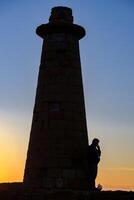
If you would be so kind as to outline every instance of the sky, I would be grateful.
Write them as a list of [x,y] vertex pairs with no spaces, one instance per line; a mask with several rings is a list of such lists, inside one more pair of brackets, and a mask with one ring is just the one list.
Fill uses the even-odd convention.
[[100,183],[104,189],[115,189],[134,190],[134,118],[134,37],[134,0],[77,0],[25,0],[21,1],[13,0],[0,0],[0,84],[0,176],[0,182],[14,182],[23,180],[23,176],[30,131],[37,81],[40,59],[42,40],[35,33],[36,27],[43,23],[47,23],[52,7],[57,6],[67,6],[73,9],[74,22],[82,26],[86,29],[86,35],[80,42],[80,49],[84,90],[89,142],[90,143],[95,136],[99,138],[102,151],[102,155],[98,174],[97,183]]

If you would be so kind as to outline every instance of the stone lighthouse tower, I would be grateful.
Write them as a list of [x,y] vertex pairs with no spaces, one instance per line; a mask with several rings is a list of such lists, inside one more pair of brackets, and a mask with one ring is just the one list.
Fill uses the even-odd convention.
[[41,25],[37,28],[36,32],[43,40],[42,52],[39,73],[33,117],[26,163],[24,177],[24,182],[25,184],[37,187],[42,187],[46,189],[60,189],[83,190],[88,190],[88,177],[87,154],[88,141],[83,89],[80,58],[79,49],[79,40],[85,36],[85,32],[84,28],[73,23],[72,9],[65,7],[53,7],[49,21],[49,23]]

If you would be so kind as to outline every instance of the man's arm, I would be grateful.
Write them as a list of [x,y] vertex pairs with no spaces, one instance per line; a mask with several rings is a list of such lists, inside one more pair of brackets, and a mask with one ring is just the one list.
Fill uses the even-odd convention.
[[100,147],[98,144],[97,149],[99,157],[101,156],[101,152]]

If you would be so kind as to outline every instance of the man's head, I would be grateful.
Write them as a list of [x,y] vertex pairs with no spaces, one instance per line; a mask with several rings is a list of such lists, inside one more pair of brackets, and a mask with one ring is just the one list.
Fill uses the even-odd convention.
[[92,143],[94,146],[98,146],[99,142],[99,139],[98,138],[94,138],[92,142]]

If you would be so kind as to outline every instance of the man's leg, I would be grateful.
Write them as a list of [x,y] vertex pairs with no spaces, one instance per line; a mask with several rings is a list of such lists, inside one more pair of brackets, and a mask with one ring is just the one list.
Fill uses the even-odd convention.
[[94,165],[90,165],[89,168],[89,190],[91,191],[95,190],[95,179],[97,174],[96,171],[96,166]]

